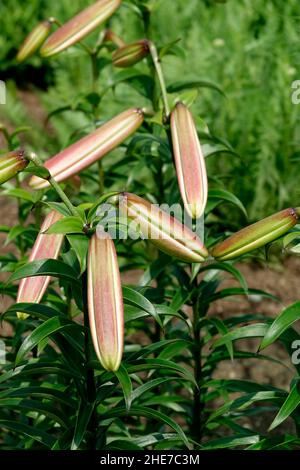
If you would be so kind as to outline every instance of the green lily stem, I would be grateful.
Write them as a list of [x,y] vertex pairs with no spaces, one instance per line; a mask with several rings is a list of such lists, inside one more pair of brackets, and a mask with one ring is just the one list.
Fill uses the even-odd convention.
[[59,27],[63,26],[62,25],[62,23],[55,17],[49,17],[48,20],[50,23],[54,24]]
[[102,162],[101,160],[98,160],[98,166],[99,184],[99,188],[100,196],[104,194],[105,187],[104,184],[104,172]]
[[73,205],[70,200],[53,177],[50,177],[48,180],[50,184],[59,196],[66,206],[72,215],[76,217],[81,217],[79,213],[75,207]]
[[201,385],[202,370],[201,353],[202,346],[200,333],[201,333],[200,325],[199,304],[199,298],[197,298],[193,305],[193,327],[194,345],[193,349],[194,367],[194,375],[196,384],[193,391],[193,409],[192,416],[193,414],[192,423],[192,433],[195,439],[200,443],[202,436],[202,418],[203,407],[200,387]]
[[160,86],[165,110],[165,114],[166,120],[169,118],[170,112],[168,101],[166,86],[162,69],[161,64],[155,44],[151,41],[149,43],[149,48],[150,52],[155,68]]
[[[50,175],[47,179],[60,198],[68,209],[71,214],[76,217],[81,217],[79,213],[75,207],[73,205],[70,200],[53,177],[49,174]],[[41,168],[45,168],[42,163],[38,156],[36,154],[30,153],[32,154],[26,155],[27,157],[36,167]]]
[[90,332],[88,311],[87,284],[87,273],[85,272],[82,277],[82,289],[83,307],[84,321],[85,331],[84,346],[85,356],[86,378],[86,396],[87,402],[93,406],[93,410],[87,427],[90,432],[89,446],[89,450],[95,450],[96,444],[96,438],[97,420],[95,407],[96,393],[96,384],[95,380],[94,371],[89,365],[91,359],[90,350]]
[[95,92],[96,92],[97,88],[97,83],[99,76],[100,72],[98,67],[97,58],[97,52],[92,51],[91,50],[89,54],[90,56],[92,68],[92,91]]

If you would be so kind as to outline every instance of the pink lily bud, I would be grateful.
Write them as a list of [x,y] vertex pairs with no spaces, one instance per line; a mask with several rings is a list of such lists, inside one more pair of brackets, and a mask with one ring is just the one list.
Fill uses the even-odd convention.
[[177,176],[181,196],[187,213],[193,218],[199,218],[204,212],[207,200],[208,187],[205,160],[201,148],[193,118],[191,113],[185,105],[180,102],[175,107],[171,114],[171,130],[173,147]]
[[96,354],[103,367],[109,371],[117,371],[121,362],[123,352],[124,332],[124,311],[120,275],[118,266],[117,257],[113,241],[107,234],[100,239],[96,234],[90,239],[88,259],[88,302],[89,320],[92,338]]
[[52,56],[62,51],[80,41],[110,17],[117,9],[121,5],[121,0],[98,0],[97,2],[83,10],[53,33],[43,45],[40,52],[43,57],[47,57]]
[[160,250],[183,261],[192,262],[203,262],[208,255],[207,249],[196,234],[192,232],[189,228],[182,224],[178,220],[148,201],[130,193],[124,193],[120,199],[119,205],[122,216],[126,217],[135,223],[139,232]]
[[17,151],[13,151],[6,154],[0,156],[0,184],[4,183],[15,176],[27,166],[29,162],[24,156],[24,151],[18,150]]
[[[47,234],[45,233],[54,223],[63,218],[63,215],[54,210],[52,210],[46,217],[42,225],[39,233],[33,247],[29,258],[29,262],[45,259],[57,259],[59,254],[64,237],[64,234]],[[51,277],[49,276],[38,276],[34,277],[28,277],[21,280],[18,291],[17,298],[18,303],[24,302],[39,303],[43,296],[49,284]],[[25,319],[28,315],[18,311],[18,318]]]
[[140,61],[149,54],[149,44],[148,40],[144,39],[143,40],[137,41],[133,43],[126,45],[114,51],[112,58],[113,65],[117,67],[124,68],[129,67],[135,64]]
[[273,241],[284,234],[297,223],[299,213],[298,209],[289,208],[272,215],[251,225],[246,227],[214,246],[211,252],[212,256],[221,261],[230,260],[263,246]]
[[121,47],[125,46],[125,42],[115,33],[110,29],[108,29],[105,31],[104,40],[102,41],[106,42],[110,42],[114,43],[117,47],[121,48]]
[[49,19],[38,24],[27,37],[23,43],[17,55],[16,59],[18,62],[22,62],[28,58],[36,52],[44,42],[50,33],[52,23]]
[[[140,109],[134,108],[124,112],[112,119],[92,133],[62,151],[58,154],[47,161],[45,166],[58,183],[78,173],[94,163],[115,148],[139,128],[143,121],[143,113]],[[49,186],[49,182],[33,175],[29,183],[34,189],[42,189]]]

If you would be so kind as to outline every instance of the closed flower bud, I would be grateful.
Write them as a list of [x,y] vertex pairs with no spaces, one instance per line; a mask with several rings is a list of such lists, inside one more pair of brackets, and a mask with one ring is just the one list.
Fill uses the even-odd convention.
[[114,43],[117,47],[121,48],[125,46],[125,42],[115,33],[111,29],[107,29],[105,32],[105,33],[103,41],[106,42],[110,42]]
[[62,51],[80,41],[111,16],[121,4],[121,0],[98,0],[98,1],[85,9],[78,14],[58,29],[50,36],[41,49],[41,55],[45,57],[52,56]]
[[121,362],[123,352],[124,332],[124,311],[121,284],[120,275],[115,248],[112,239],[107,235],[99,239],[96,233],[90,240],[88,258],[88,304],[89,320],[92,338],[96,354],[103,367],[109,371],[117,371]]
[[118,49],[114,52],[112,57],[113,65],[117,67],[123,68],[132,66],[141,60],[148,55],[149,51],[149,42],[145,39],[124,46]]
[[18,53],[16,58],[18,62],[22,62],[28,58],[36,52],[44,42],[50,33],[52,23],[49,19],[38,24],[33,30],[27,37],[23,43]]
[[263,246],[273,241],[284,234],[297,223],[298,217],[298,211],[292,208],[289,208],[268,217],[243,229],[216,245],[211,252],[212,256],[221,261],[230,260]]
[[[40,233],[38,235],[33,247],[29,258],[29,262],[45,259],[57,259],[59,254],[64,237],[62,234],[47,234],[45,233],[52,225],[63,217],[61,214],[54,210],[52,210],[46,217],[41,227]],[[18,291],[17,298],[18,303],[24,302],[39,303],[43,296],[48,286],[51,279],[50,276],[39,276],[35,277],[28,277],[21,280]],[[28,315],[18,311],[18,317],[21,319],[25,319]]]
[[205,160],[201,148],[193,118],[191,113],[183,103],[178,103],[171,114],[171,133],[177,176],[180,191],[184,206],[188,214],[193,218],[199,218],[204,212],[207,200],[208,187]]
[[119,206],[121,215],[132,221],[141,235],[155,245],[160,250],[183,261],[192,262],[203,262],[208,255],[206,248],[196,234],[192,232],[189,228],[179,222],[179,220],[173,217],[155,205],[133,194],[127,193],[123,193],[119,201]]
[[28,160],[24,156],[24,151],[19,150],[17,151],[13,151],[3,155],[0,155],[0,184],[4,183],[15,176],[21,171],[28,165]]
[[[139,128],[143,121],[143,112],[139,109],[131,109],[122,113],[105,124],[89,135],[65,149],[58,154],[47,161],[44,165],[55,179],[60,182],[78,173],[94,163],[116,147]],[[49,186],[49,182],[33,175],[29,183],[34,189],[42,189]]]

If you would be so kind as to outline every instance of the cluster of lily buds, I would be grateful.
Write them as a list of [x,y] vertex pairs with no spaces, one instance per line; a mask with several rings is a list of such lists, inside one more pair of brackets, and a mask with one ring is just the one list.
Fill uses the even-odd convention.
[[270,216],[239,231],[223,241],[217,244],[211,251],[212,256],[221,261],[230,260],[235,258],[261,247],[283,235],[298,222],[299,209],[288,208]]
[[124,311],[121,284],[116,252],[113,241],[107,234],[101,238],[96,234],[91,239],[89,244],[88,263],[88,307],[90,328],[95,351],[102,365],[106,370],[115,371],[119,368],[121,362],[123,351],[124,323]]
[[113,65],[117,67],[124,68],[132,66],[140,61],[149,54],[149,40],[143,39],[124,46],[117,49],[113,54],[112,59]]
[[119,200],[119,206],[120,214],[135,224],[138,232],[156,246],[160,250],[183,261],[198,263],[203,261],[207,258],[208,253],[204,245],[197,235],[184,225],[180,221],[143,198],[130,193],[123,193]]
[[28,58],[36,52],[42,45],[50,34],[52,23],[51,19],[40,22],[27,37],[20,48],[16,58],[18,62],[22,62]]
[[[52,225],[63,217],[61,214],[54,210],[51,210],[45,218],[33,247],[29,258],[29,262],[46,259],[58,259],[59,254],[64,237],[62,234],[49,234],[45,233]],[[28,277],[21,280],[18,291],[17,298],[18,303],[22,302],[39,303],[43,296],[50,282],[51,278],[50,276],[39,276],[35,277]],[[19,312],[18,317],[22,319],[26,318],[29,315]]]
[[[49,170],[51,176],[55,178],[58,183],[70,177],[77,174],[81,171],[94,163],[115,148],[139,128],[143,121],[143,112],[137,108],[133,108],[122,113],[106,123],[95,131],[62,151],[58,154],[47,161],[44,166]],[[28,184],[35,189],[42,189],[49,186],[49,182],[34,175]]]
[[99,0],[95,3],[83,10],[54,32],[43,45],[40,52],[43,57],[47,57],[52,56],[62,51],[80,41],[111,16],[121,4],[121,0]]
[[24,151],[20,150],[16,150],[18,151],[13,151],[6,154],[0,156],[0,184],[4,183],[15,176],[21,171],[25,169],[29,162],[24,155]]
[[183,103],[178,102],[171,114],[171,133],[177,176],[180,191],[184,206],[188,214],[193,218],[197,219],[203,214],[207,201],[208,186],[207,181],[206,167],[204,158],[191,112]]

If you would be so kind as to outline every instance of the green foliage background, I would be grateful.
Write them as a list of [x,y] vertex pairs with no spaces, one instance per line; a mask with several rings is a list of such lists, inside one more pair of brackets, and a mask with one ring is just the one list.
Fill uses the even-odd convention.
[[[232,190],[244,203],[252,219],[256,219],[299,200],[299,193],[296,170],[299,158],[299,108],[291,102],[291,83],[300,76],[299,65],[300,6],[298,0],[229,0],[225,3],[218,3],[212,0],[161,0],[153,15],[152,32],[154,39],[161,45],[180,38],[178,56],[168,56],[164,58],[164,68],[167,79],[196,78],[207,79],[219,85],[225,93],[226,99],[211,90],[201,89],[200,96],[194,106],[194,111],[207,122],[211,132],[226,139],[241,157],[223,156],[215,157],[209,162],[211,174],[221,174],[226,188]],[[41,123],[29,117],[17,93],[14,81],[15,54],[24,37],[40,19],[53,15],[64,21],[90,2],[83,0],[48,2],[44,0],[10,0],[0,3],[1,17],[7,19],[1,24],[0,49],[1,72],[8,80],[9,95],[8,106],[0,108],[0,117],[8,119],[14,126],[24,122],[25,117],[36,130],[30,134],[35,148],[40,145],[44,156],[66,144],[65,136],[87,124],[79,114],[67,113],[52,120],[56,135],[41,137]],[[36,90],[41,101],[48,111],[65,104],[70,104],[85,86],[89,75],[89,65],[83,56],[73,61],[75,52],[68,52],[53,61],[42,61],[36,56],[29,62],[36,68],[43,67],[45,73],[50,79],[52,91],[47,96],[44,91]],[[115,30],[127,41],[141,37],[140,20],[125,6],[112,21]],[[117,98],[111,94],[103,101],[103,117],[112,116],[115,109],[120,107]],[[129,105],[140,103],[139,94],[132,103],[132,95],[125,86],[119,88],[118,92],[125,108],[124,98],[128,95]],[[26,81],[26,65],[22,71]],[[96,40],[93,34],[88,41]],[[66,60],[67,54],[71,55],[70,60]]]

